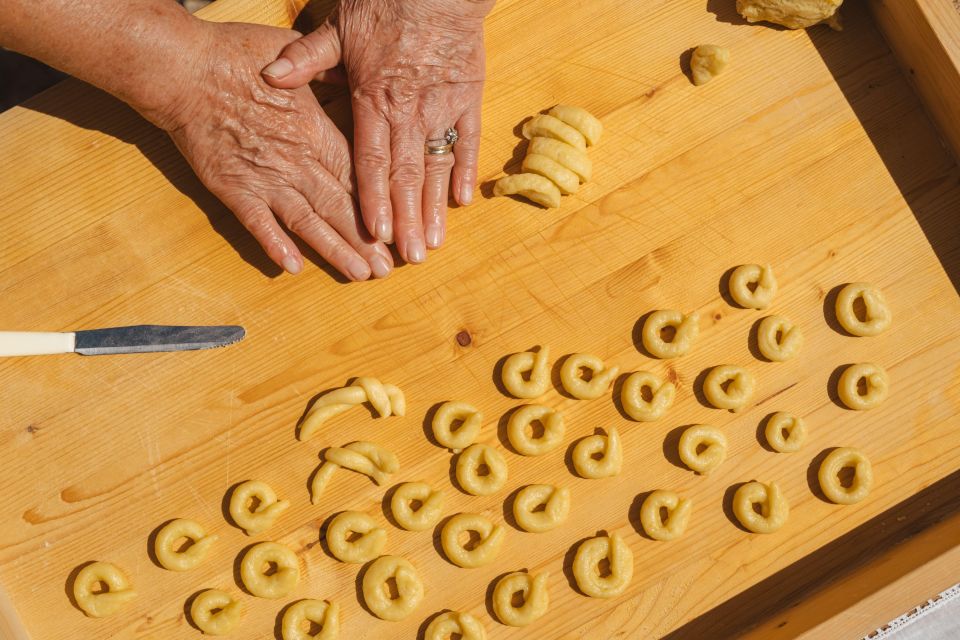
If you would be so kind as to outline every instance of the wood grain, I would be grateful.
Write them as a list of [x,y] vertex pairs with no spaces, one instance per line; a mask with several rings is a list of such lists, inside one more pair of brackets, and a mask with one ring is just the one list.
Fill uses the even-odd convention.
[[[249,337],[238,346],[209,352],[90,358],[71,356],[0,360],[0,578],[34,638],[194,638],[183,604],[198,589],[218,586],[238,593],[233,561],[251,540],[224,522],[221,501],[231,484],[253,477],[267,481],[294,505],[263,538],[284,541],[301,555],[304,580],[289,600],[274,602],[243,596],[247,620],[234,638],[271,638],[279,609],[295,597],[333,598],[342,603],[344,634],[352,638],[414,637],[428,616],[449,607],[481,615],[491,638],[640,638],[667,635],[878,517],[960,467],[960,437],[953,423],[960,408],[960,301],[950,279],[960,275],[960,245],[955,222],[960,200],[960,175],[867,13],[851,6],[845,32],[791,32],[742,24],[725,2],[618,1],[501,0],[487,22],[489,63],[481,169],[483,196],[475,206],[452,210],[448,244],[420,267],[403,267],[385,281],[341,285],[320,267],[296,277],[277,276],[233,217],[203,190],[167,139],[122,105],[81,84],[68,82],[0,117],[0,214],[7,219],[0,241],[0,327],[13,330],[79,329],[145,322],[243,324]],[[338,564],[317,543],[321,524],[342,508],[364,510],[383,522],[383,489],[352,473],[336,476],[319,506],[310,506],[305,483],[322,447],[367,438],[392,447],[403,465],[395,480],[422,479],[445,490],[449,512],[478,511],[503,520],[507,495],[531,481],[569,485],[574,513],[566,526],[542,535],[510,529],[498,562],[472,571],[455,568],[440,556],[432,533],[389,530],[388,551],[411,559],[423,576],[428,592],[416,614],[398,624],[375,620],[356,601],[356,567]],[[507,453],[511,476],[505,491],[482,499],[463,495],[450,485],[451,456],[427,442],[423,422],[432,405],[450,398],[472,401],[487,415],[482,440],[503,447],[502,416],[518,404],[497,392],[493,371],[504,354],[547,343],[556,355],[588,350],[628,371],[646,367],[679,381],[677,404],[661,423],[629,424],[609,398],[585,403],[551,391],[545,401],[565,412],[568,445],[598,428],[618,425],[625,444],[624,472],[617,480],[587,481],[572,477],[561,452],[531,460]],[[583,105],[602,119],[608,135],[592,153],[595,178],[555,212],[489,196],[489,182],[520,165],[515,126],[525,117],[560,101]],[[726,269],[749,260],[774,263],[782,289],[772,309],[802,325],[808,342],[796,361],[761,363],[751,354],[749,330],[762,315],[727,305],[720,282]],[[400,385],[410,401],[406,418],[373,419],[361,408],[337,417],[313,443],[295,441],[294,426],[312,397],[363,373]],[[635,578],[626,595],[598,602],[577,594],[568,582],[569,551],[600,529],[624,534],[636,556]],[[861,446],[873,461],[878,485],[865,503],[841,508],[816,498],[807,481],[814,456],[838,444]],[[65,591],[70,570],[90,559],[112,560],[128,571],[141,596],[122,616],[86,620],[70,603]],[[495,576],[522,568],[551,571],[551,615],[525,631],[492,622],[484,595]],[[882,287],[893,307],[894,327],[880,338],[854,340],[831,328],[830,294],[839,284],[863,278]],[[194,572],[174,575],[151,564],[146,551],[150,532],[171,517],[196,518],[222,537],[210,560]],[[699,311],[704,320],[696,350],[676,362],[652,362],[636,350],[636,324],[644,313],[663,306]],[[738,529],[723,508],[732,486],[751,479],[780,481],[791,504],[791,520],[776,536],[753,536]],[[886,365],[895,386],[888,402],[867,415],[844,410],[831,399],[828,383],[840,365],[870,359]],[[655,488],[674,489],[696,502],[689,534],[674,543],[656,543],[636,532],[638,497]],[[704,369],[725,362],[744,364],[760,379],[755,406],[734,416],[702,406],[693,384]],[[672,447],[679,427],[700,421],[723,427],[732,445],[728,462],[707,480],[674,465]],[[756,440],[760,420],[776,410],[794,410],[808,420],[811,441],[799,454],[771,454]],[[705,87],[694,88],[681,70],[681,53],[702,42],[722,43],[733,51],[729,70]],[[208,17],[289,24],[294,5],[218,0]],[[321,101],[340,122],[347,121],[345,93],[322,91]],[[824,573],[844,564],[843,548],[816,566]]]

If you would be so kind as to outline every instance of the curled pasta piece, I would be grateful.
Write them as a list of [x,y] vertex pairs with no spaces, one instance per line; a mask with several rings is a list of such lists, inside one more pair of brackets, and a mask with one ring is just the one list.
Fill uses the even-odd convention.
[[[526,405],[516,410],[510,417],[507,427],[507,434],[510,444],[518,453],[528,456],[536,456],[549,452],[561,444],[565,431],[562,415],[549,407],[542,405]],[[532,424],[539,421],[543,428],[542,434],[537,436]]]
[[486,633],[485,629],[479,620],[469,613],[453,611],[447,611],[434,618],[425,630],[424,640],[447,640],[454,637],[458,637],[462,640],[486,640]]
[[[457,453],[474,442],[480,433],[483,417],[481,412],[473,406],[463,402],[451,402],[444,402],[437,410],[432,421],[432,430],[435,438],[443,446]],[[454,430],[453,425],[459,421],[460,425]]]
[[[423,584],[414,566],[404,558],[387,555],[377,559],[367,568],[362,581],[362,592],[365,604],[371,612],[379,618],[389,621],[398,621],[406,617],[418,606],[424,595]],[[392,578],[395,584],[397,595],[393,597],[388,582]]]
[[577,443],[572,453],[573,464],[578,474],[583,478],[596,479],[616,476],[621,471],[623,455],[619,434],[616,428],[612,426],[606,436],[598,434],[584,438]]
[[[564,389],[574,397],[580,399],[595,399],[604,394],[618,374],[620,370],[618,366],[606,367],[602,359],[589,354],[578,353],[568,356],[561,367],[560,376]],[[583,378],[580,373],[580,369],[587,369],[590,375],[590,379]]]
[[234,523],[245,531],[247,535],[253,535],[264,531],[273,525],[281,513],[291,506],[287,500],[278,500],[275,492],[267,483],[257,480],[248,480],[235,487],[231,495],[229,503],[229,513]]
[[[664,541],[673,540],[683,535],[688,524],[693,504],[691,500],[679,497],[676,492],[664,490],[655,490],[649,494],[642,504],[640,516],[643,528],[647,535],[655,540]],[[666,512],[666,517],[662,516],[662,512]]]
[[[740,486],[735,493],[733,499],[733,511],[740,523],[747,529],[755,533],[773,533],[782,527],[789,515],[789,506],[777,483],[772,482],[767,485],[754,481]],[[754,505],[759,505],[761,512],[757,514]]]
[[[879,406],[887,397],[889,390],[889,382],[887,372],[881,367],[873,363],[862,363],[852,365],[845,369],[838,380],[838,394],[842,402],[849,408],[855,410],[867,410]],[[861,392],[861,383],[864,387]]]
[[217,589],[208,589],[199,593],[193,600],[190,610],[190,617],[194,624],[206,635],[226,635],[233,631],[240,622],[243,612],[242,604],[227,592]]
[[275,542],[261,542],[248,549],[240,562],[240,574],[244,585],[251,594],[258,597],[276,599],[288,595],[295,587],[299,581],[300,575],[299,561],[295,553],[288,547]]
[[806,437],[806,425],[804,420],[785,412],[777,412],[771,416],[766,425],[764,434],[768,444],[776,451],[782,453],[795,452],[800,449]]
[[[313,599],[305,599],[296,602],[287,608],[282,618],[281,625],[281,636],[283,640],[337,640],[340,632],[339,605],[336,603]],[[307,625],[320,628],[316,631],[307,631],[303,628]]]
[[[72,591],[76,604],[87,616],[96,618],[109,616],[115,614],[124,606],[136,597],[136,592],[130,583],[127,577],[116,565],[105,562],[93,562],[82,568],[78,573],[74,581]],[[104,584],[106,589],[102,590]]]
[[541,154],[527,154],[522,162],[521,169],[524,173],[530,173],[540,175],[554,183],[559,190],[561,194],[573,194],[579,190],[580,183],[578,175],[551,158]]
[[757,309],[766,309],[771,303],[777,291],[777,281],[770,265],[745,264],[737,267],[730,276],[729,287],[731,296],[737,304],[744,308]]
[[491,446],[483,444],[473,444],[461,453],[456,465],[456,477],[459,484],[465,491],[473,495],[490,495],[500,490],[507,481],[507,465],[505,460],[499,452]]
[[379,486],[388,481],[390,475],[397,472],[400,468],[399,461],[392,452],[377,444],[365,441],[358,441],[347,444],[342,447],[331,447],[324,452],[324,460],[315,471],[310,483],[311,503],[318,504],[323,491],[337,469],[343,468],[369,476]]
[[603,131],[603,126],[600,120],[581,107],[566,105],[556,105],[548,111],[550,115],[573,127],[583,135],[587,144],[591,146],[598,143]]
[[531,139],[528,148],[528,153],[543,155],[548,157],[576,174],[581,183],[589,181],[592,174],[592,162],[585,151],[555,139],[546,137],[536,136]]
[[[621,400],[624,411],[635,421],[654,421],[662,417],[673,402],[676,391],[675,385],[671,382],[664,382],[655,374],[645,371],[639,371],[630,374],[625,380],[621,390]],[[649,400],[645,398],[645,393],[649,395]]]
[[522,488],[517,494],[513,503],[512,511],[518,525],[527,532],[538,533],[549,531],[563,523],[568,517],[571,503],[570,492],[568,488],[545,484],[534,484]]
[[[550,383],[549,358],[549,347],[543,346],[536,352],[522,352],[511,355],[505,360],[502,370],[502,382],[507,391],[516,398],[530,399],[543,395],[547,390]],[[527,379],[523,379],[525,374],[529,375]]]
[[748,371],[741,367],[733,365],[721,365],[711,369],[704,379],[703,390],[707,400],[716,408],[729,410],[735,412],[741,410],[749,401],[753,394],[755,387],[755,379]]
[[[494,560],[502,545],[505,534],[504,528],[500,525],[479,514],[461,513],[450,518],[445,524],[441,532],[441,544],[448,559],[458,566],[465,568],[474,568],[488,564]],[[466,533],[469,537],[470,532],[475,532],[480,536],[476,541],[468,540],[466,547],[461,541],[461,535]]]
[[723,433],[716,428],[705,425],[693,425],[685,430],[681,435],[679,442],[679,456],[685,465],[692,470],[702,475],[707,475],[714,470],[726,459],[727,441]]
[[553,115],[537,115],[526,121],[522,127],[522,136],[529,140],[535,137],[540,136],[555,139],[581,150],[586,150],[586,141],[583,135],[576,129]]
[[444,500],[441,492],[433,489],[424,482],[407,482],[398,486],[391,499],[391,511],[394,518],[401,527],[409,531],[420,531],[433,527],[439,520],[442,514]]
[[[522,572],[515,572],[502,577],[497,583],[494,588],[492,600],[494,611],[499,621],[506,625],[517,627],[525,626],[535,621],[544,615],[549,607],[549,595],[547,585],[549,573],[545,572],[531,576],[530,574]],[[514,596],[519,593],[524,603],[518,607],[514,605]]]
[[796,356],[802,347],[804,340],[803,334],[799,327],[783,316],[774,315],[764,318],[759,324],[757,333],[759,350],[764,357],[771,361],[780,362],[788,360]]
[[[834,450],[826,456],[820,466],[818,473],[818,478],[821,489],[828,499],[835,503],[847,505],[859,502],[867,496],[873,484],[873,478],[872,465],[860,449],[842,447]],[[839,476],[840,472],[846,468],[853,468],[853,476],[849,487],[842,485]]]
[[[194,568],[201,563],[218,537],[214,535],[207,535],[205,529],[195,521],[187,519],[175,519],[163,526],[157,533],[154,543],[154,552],[159,563],[165,568],[172,571],[186,571]],[[178,542],[184,538],[191,544],[183,550],[178,547]]]
[[369,402],[378,416],[383,417],[394,415],[404,417],[406,405],[404,395],[398,387],[390,384],[385,384],[373,377],[357,377],[351,385],[330,391],[319,397],[312,405],[300,424],[298,434],[299,440],[307,440],[317,433],[326,420],[365,402]]
[[520,173],[502,177],[495,182],[493,192],[495,196],[519,195],[546,208],[558,208],[560,204],[561,193],[558,187],[549,179],[536,173]]
[[[854,282],[844,286],[838,294],[835,306],[837,319],[846,331],[855,336],[876,336],[890,327],[892,316],[885,298],[881,291],[869,283],[861,282]],[[865,312],[862,320],[858,317],[855,306],[857,299],[862,300]]]
[[[642,341],[646,350],[655,357],[663,359],[680,357],[688,353],[699,333],[699,316],[696,312],[685,315],[676,310],[658,310],[650,314],[645,321],[642,331]],[[672,337],[665,337],[664,334],[672,330]]]
[[[633,554],[629,547],[617,533],[607,536],[600,536],[587,540],[580,544],[574,557],[573,572],[578,588],[587,596],[598,598],[610,598],[622,594],[633,578]],[[606,575],[601,575],[600,564],[605,559],[608,564],[610,572]]]
[[367,514],[356,511],[344,511],[331,518],[326,531],[326,539],[329,550],[333,556],[342,562],[360,564],[367,562],[379,556],[385,547],[387,539],[387,533],[385,529],[377,525],[376,521]]

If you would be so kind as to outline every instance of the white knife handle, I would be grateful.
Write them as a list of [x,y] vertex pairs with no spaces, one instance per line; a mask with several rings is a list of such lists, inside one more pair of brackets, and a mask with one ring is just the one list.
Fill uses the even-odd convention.
[[75,333],[41,332],[0,332],[0,356],[17,356],[71,353],[75,351]]

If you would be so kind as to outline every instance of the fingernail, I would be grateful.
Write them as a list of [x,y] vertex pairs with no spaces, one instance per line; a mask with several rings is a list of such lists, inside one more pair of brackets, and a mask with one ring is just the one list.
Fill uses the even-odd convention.
[[389,262],[382,256],[376,253],[369,261],[374,278],[384,278],[390,273],[391,269]]
[[434,249],[439,247],[443,240],[443,229],[438,225],[431,225],[426,228],[425,233],[426,243],[429,248]]
[[392,230],[390,220],[385,216],[378,219],[375,226],[377,238],[383,242],[392,242]]
[[416,264],[421,263],[425,260],[425,248],[422,240],[418,238],[413,238],[407,242],[407,258],[408,262]]
[[294,68],[293,63],[284,58],[280,58],[271,63],[263,69],[262,74],[279,79],[288,75]]
[[352,260],[348,266],[348,271],[351,278],[356,281],[363,281],[369,279],[371,271],[369,265],[363,260]]
[[472,183],[465,182],[461,185],[460,202],[463,205],[467,205],[471,203],[473,198],[473,188]]
[[282,263],[285,270],[292,275],[296,275],[302,271],[302,262],[295,257],[290,255],[284,257]]

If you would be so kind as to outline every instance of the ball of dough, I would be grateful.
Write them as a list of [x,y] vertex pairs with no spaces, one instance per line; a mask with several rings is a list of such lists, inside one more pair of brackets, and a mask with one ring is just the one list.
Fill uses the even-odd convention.
[[796,452],[801,448],[807,433],[804,420],[785,412],[777,412],[771,416],[766,425],[764,434],[768,444],[776,451],[781,453]]
[[[641,336],[644,347],[654,357],[663,359],[679,357],[688,353],[699,333],[699,316],[696,312],[685,315],[676,310],[659,310],[650,314],[645,321]],[[666,330],[672,330],[674,334],[671,339],[666,339],[663,334]]]
[[190,617],[194,624],[206,635],[225,635],[230,633],[236,628],[240,621],[243,613],[242,605],[227,592],[216,589],[208,589],[199,593],[193,600],[190,610]]
[[473,495],[490,495],[502,489],[507,479],[507,465],[505,460],[499,452],[491,446],[479,443],[470,446],[461,453],[456,465],[456,475],[457,481],[463,490]]
[[725,459],[727,447],[727,441],[723,433],[716,428],[704,425],[693,425],[685,430],[681,435],[679,442],[679,456],[684,464],[692,470],[702,475],[706,475],[718,467]]
[[[572,570],[579,590],[588,596],[598,598],[610,598],[622,594],[631,582],[633,574],[633,554],[629,547],[617,533],[607,536],[600,536],[587,540],[580,544],[575,554]],[[609,574],[601,575],[600,562],[607,560]]]
[[[633,420],[642,421],[654,421],[662,417],[673,402],[676,391],[675,385],[671,382],[665,382],[653,373],[642,371],[631,373],[625,380],[621,390],[621,402],[624,410]],[[645,392],[649,394],[649,400],[645,398]]]
[[[445,554],[452,563],[464,568],[474,568],[488,564],[494,560],[502,545],[505,534],[504,528],[500,525],[479,514],[461,513],[450,518],[443,527],[441,533],[441,543]],[[475,532],[479,536],[476,541],[468,540],[466,547],[461,540],[461,535]]]
[[[526,456],[535,456],[544,454],[552,450],[561,444],[564,436],[565,430],[563,419],[561,413],[543,405],[526,405],[516,410],[509,418],[507,428],[507,436],[512,447],[519,453]],[[543,428],[542,435],[536,436],[532,423],[539,422]]]
[[[863,282],[855,282],[846,285],[839,291],[835,305],[836,318],[846,331],[855,336],[875,336],[885,331],[891,325],[892,315],[883,293],[873,285]],[[864,315],[863,320],[859,317],[855,308],[858,299],[864,305]]]
[[356,511],[344,511],[331,518],[326,530],[326,542],[331,554],[341,562],[359,564],[367,562],[379,556],[385,547],[387,539],[387,533],[385,529],[379,526],[372,517],[364,513]]
[[[532,575],[521,572],[514,572],[503,577],[495,584],[492,600],[494,612],[501,623],[510,626],[519,627],[528,625],[540,618],[546,613],[549,607],[549,597],[547,585],[549,573],[543,573]],[[523,605],[515,606],[514,601],[514,595],[520,593]]]
[[[780,529],[787,520],[789,513],[789,506],[777,483],[773,482],[767,485],[755,481],[744,484],[738,488],[734,495],[733,502],[733,511],[740,523],[748,530],[757,533],[772,533]],[[760,514],[755,510],[754,505],[760,505]]]
[[[105,562],[93,562],[80,569],[73,583],[73,595],[78,607],[89,617],[106,617],[114,614],[137,596],[136,592],[130,584],[129,579],[116,565]],[[101,591],[101,585],[106,585],[106,590]]]
[[[842,402],[849,408],[855,410],[867,410],[879,406],[887,397],[889,390],[889,380],[886,371],[881,367],[873,363],[862,363],[852,365],[846,368],[841,375],[838,382],[838,395]],[[864,386],[861,392],[861,382]]]
[[[534,398],[545,394],[550,384],[549,355],[549,347],[543,346],[536,352],[522,352],[513,354],[506,359],[502,368],[502,381],[505,388],[510,394],[517,398],[526,399]],[[525,381],[524,374],[529,375]]]
[[735,365],[722,365],[712,368],[703,380],[703,392],[709,402],[716,408],[729,410],[735,412],[744,408],[752,396],[755,388],[755,378],[745,369]]
[[771,303],[777,291],[777,282],[772,269],[770,265],[745,264],[738,267],[730,275],[729,288],[731,296],[737,304],[744,308],[757,309],[766,309]]
[[570,505],[570,492],[568,488],[544,484],[534,484],[522,488],[517,494],[513,503],[513,514],[519,526],[527,532],[541,533],[554,529],[565,521],[569,515]]
[[[481,429],[483,416],[477,408],[464,402],[451,402],[444,402],[437,410],[432,421],[432,429],[434,437],[443,446],[457,453],[476,441]],[[453,426],[455,422],[460,422],[459,427],[454,430]]]
[[[200,564],[206,556],[214,542],[219,538],[215,535],[207,535],[205,529],[196,521],[185,519],[175,519],[163,526],[157,533],[154,543],[154,552],[158,561],[164,568],[174,571],[186,571],[194,568]],[[190,546],[182,550],[177,543],[183,539],[190,541]]]
[[724,70],[729,62],[729,50],[719,45],[699,45],[693,52],[690,63],[693,83],[698,86],[704,85]]
[[275,542],[261,542],[249,548],[242,558],[240,565],[240,575],[245,588],[254,596],[273,599],[281,598],[289,594],[296,586],[300,577],[299,561],[296,555],[290,548]]
[[759,322],[757,334],[759,351],[768,360],[776,362],[783,362],[796,356],[802,347],[804,340],[803,335],[799,327],[783,316],[774,315],[766,317]]
[[[619,474],[622,468],[623,454],[619,433],[616,428],[612,426],[606,436],[598,434],[581,439],[574,448],[572,454],[573,464],[576,471],[582,478],[595,479],[613,477]],[[599,459],[594,456],[600,455]]]
[[[389,621],[398,621],[406,617],[418,606],[424,595],[423,584],[414,566],[404,558],[386,555],[375,560],[367,569],[363,576],[361,588],[364,602],[369,610],[379,618]],[[393,597],[387,581],[392,578],[396,586],[397,596]]]
[[[340,632],[339,607],[338,603],[311,599],[305,599],[297,602],[288,607],[282,618],[281,625],[281,635],[283,640],[337,640]],[[320,628],[317,632],[311,633],[304,630],[305,623],[309,623],[311,627],[316,626]]]
[[[847,505],[856,503],[866,498],[873,485],[872,465],[860,449],[841,447],[834,450],[827,455],[821,464],[818,473],[818,478],[821,489],[828,499],[835,503]],[[839,475],[844,468],[853,468],[853,476],[849,487],[843,485],[840,480]]]
[[458,636],[461,640],[486,640],[486,631],[478,619],[469,613],[453,611],[447,611],[434,618],[425,630],[424,640],[447,640]]
[[[640,516],[642,526],[647,535],[655,540],[666,541],[673,540],[683,535],[688,524],[693,504],[691,500],[680,498],[675,492],[663,490],[657,490],[650,493],[642,504]],[[666,511],[666,517],[662,517],[662,511]]]
[[[441,517],[444,501],[442,493],[423,482],[407,482],[398,486],[391,499],[391,511],[394,518],[401,527],[409,531],[421,531],[434,527]],[[414,509],[414,503],[420,504]]]

